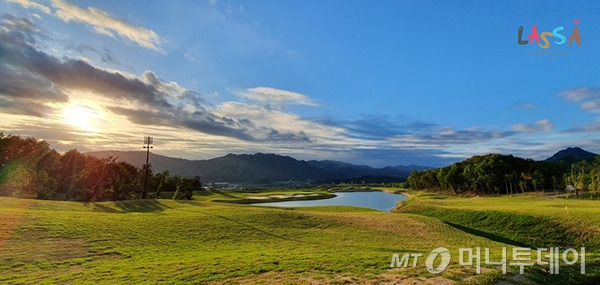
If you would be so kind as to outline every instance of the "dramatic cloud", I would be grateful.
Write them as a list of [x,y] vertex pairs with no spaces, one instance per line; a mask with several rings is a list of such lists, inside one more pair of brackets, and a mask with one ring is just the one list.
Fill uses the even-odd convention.
[[0,110],[5,113],[20,115],[32,116],[39,117],[44,117],[53,109],[48,106],[44,104],[35,101],[14,99],[7,99],[0,95]]
[[[345,141],[351,141],[353,145],[347,151],[361,157],[365,161],[370,161],[373,165],[377,164],[375,160],[385,161],[385,157],[391,158],[400,153],[408,159],[402,159],[398,156],[398,161],[407,162],[411,159],[423,162],[427,165],[438,166],[457,161],[471,156],[462,150],[473,150],[472,145],[490,144],[518,134],[513,131],[499,131],[486,130],[476,127],[461,130],[457,130],[451,127],[428,123],[414,121],[402,116],[390,116],[377,114],[361,115],[358,119],[343,121],[328,119],[318,121],[330,125],[344,128]],[[470,153],[489,153],[489,149]],[[373,155],[369,158],[366,154]]]
[[[34,23],[27,19],[15,17],[9,14],[4,14],[2,23],[3,27],[10,30],[14,29],[14,30],[26,32],[30,34],[40,34],[40,30]],[[4,32],[9,32],[8,30]]]
[[586,99],[600,97],[600,92],[597,90],[587,87],[580,87],[582,88],[577,88],[573,89],[565,90],[559,93],[559,96],[570,102],[578,102],[582,101]]
[[15,19],[4,23],[14,29],[0,29],[0,48],[3,52],[0,73],[3,79],[0,83],[0,109],[11,109],[10,113],[25,114],[42,117],[45,111],[51,111],[49,107],[43,108],[45,103],[68,102],[70,93],[89,92],[105,99],[105,108],[115,114],[124,116],[134,124],[165,126],[176,128],[185,128],[213,135],[229,137],[247,141],[285,140],[298,141],[310,141],[304,132],[288,132],[254,124],[246,119],[236,119],[232,117],[215,115],[203,107],[203,100],[198,93],[183,88],[174,82],[163,82],[152,71],[146,71],[139,77],[127,74],[100,69],[84,61],[71,59],[61,60],[34,48],[35,43],[29,43],[35,39],[27,37],[33,29],[30,24],[24,25],[14,25]]
[[174,108],[149,110],[147,109],[132,109],[113,106],[108,106],[107,109],[116,114],[124,116],[130,121],[136,124],[143,125],[151,125],[178,128],[184,127],[189,129],[207,134],[219,136],[235,138],[245,141],[257,141],[265,139],[258,137],[254,134],[250,134],[252,124],[248,121],[216,116],[206,111],[197,111],[193,113],[188,113],[180,109]]
[[267,87],[259,87],[255,88],[247,89],[246,91],[238,92],[236,93],[241,97],[246,98],[255,101],[268,104],[279,105],[299,105],[318,106],[318,104],[314,102],[307,96],[299,93],[283,90]]
[[350,120],[342,120],[330,118],[319,118],[315,121],[328,125],[337,126],[342,127],[347,130],[349,136],[366,139],[372,139],[376,140],[393,136],[414,133],[433,131],[438,131],[434,128],[440,127],[437,125],[415,121],[403,116],[393,116],[382,114],[360,114],[356,119]]
[[543,119],[545,120],[540,120],[536,122],[533,124],[517,124],[513,125],[513,129],[515,132],[524,133],[546,132],[551,132],[554,128],[554,124],[550,121],[547,119]]
[[388,166],[390,161],[394,161],[396,165],[407,165],[414,164],[416,161],[420,165],[432,167],[439,167],[446,166],[450,164],[464,159],[464,157],[455,155],[444,150],[423,148],[419,149],[401,149],[382,146],[374,149],[356,149],[349,151],[347,155],[363,164],[381,167]]
[[121,19],[116,18],[102,10],[91,7],[84,8],[71,4],[64,0],[51,0],[51,6],[57,10],[52,14],[51,8],[29,0],[9,0],[9,2],[17,3],[25,8],[32,9],[37,9],[49,14],[53,15],[66,22],[77,22],[89,25],[96,33],[108,36],[114,38],[118,38],[125,39],[147,49],[151,49],[157,51],[162,52],[160,37],[152,30],[136,26]]
[[76,51],[81,54],[83,55],[88,54],[93,54],[99,56],[99,57],[103,62],[107,63],[116,64],[120,64],[120,62],[118,61],[110,50],[106,48],[99,49],[86,45],[78,45],[76,46],[70,46],[64,47],[67,49]]
[[[209,158],[231,152],[272,152],[304,159],[337,159],[357,163],[382,166],[392,161],[399,164],[415,162],[428,165],[439,166],[479,153],[516,150],[527,154],[533,143],[546,143],[534,141],[537,132],[551,132],[554,126],[548,119],[529,124],[518,124],[503,130],[499,127],[475,127],[467,129],[417,121],[400,115],[361,114],[349,119],[329,118],[307,118],[291,111],[294,106],[320,106],[308,96],[297,92],[267,87],[252,88],[232,93],[242,98],[235,101],[208,103],[202,94],[165,80],[151,70],[133,74],[120,70],[102,68],[92,62],[117,63],[109,49],[84,45],[69,45],[62,40],[59,44],[67,45],[65,50],[51,50],[58,41],[48,39],[41,29],[29,20],[6,15],[0,25],[0,111],[5,115],[0,125],[4,130],[46,139],[63,151],[75,147],[85,150],[100,149],[137,149],[141,137],[150,134],[165,144],[156,148],[167,151],[166,155],[193,158]],[[103,12],[92,8],[82,9],[62,1],[54,1],[51,7],[67,21],[85,22],[96,28],[100,23],[89,22],[92,14]],[[583,109],[592,112],[599,107],[592,95],[578,96],[582,91],[565,91],[564,99],[579,103]],[[129,38],[115,31],[121,28],[108,22],[99,27],[117,37]],[[534,108],[533,103],[515,102],[516,107],[526,109]],[[73,50],[91,59],[69,58]],[[576,131],[600,130],[598,126],[589,125]],[[70,115],[69,108],[79,109],[84,116]]]
[[38,74],[29,72],[25,66],[20,64],[10,64],[17,60],[23,63],[22,57],[13,58],[15,48],[35,43],[35,36],[39,34],[39,30],[33,23],[26,19],[16,18],[9,15],[4,15],[4,19],[0,25],[0,79],[0,109],[4,112],[15,114],[28,115],[38,117],[44,117],[52,108],[45,104],[50,103],[68,102],[68,96],[50,80]]
[[66,95],[49,80],[42,76],[24,71],[24,69],[17,66],[12,66],[5,63],[0,63],[0,78],[3,78],[0,82],[0,94],[12,100],[27,100],[53,102],[64,102],[68,101],[68,96]]
[[[226,102],[217,106],[214,113],[220,116],[243,118],[254,123],[255,125],[254,131],[258,137],[270,138],[279,141],[285,138],[291,141],[320,142],[320,138],[329,137],[334,137],[346,131],[342,128],[330,127],[304,119],[295,114],[275,109],[269,108],[266,106],[247,104],[238,102]],[[277,129],[277,133],[272,131]]]
[[465,130],[457,130],[447,127],[440,127],[438,133],[409,134],[396,136],[388,140],[394,145],[399,146],[422,148],[420,147],[433,148],[443,148],[451,145],[470,144],[478,142],[483,142],[507,137],[514,134],[512,132],[500,131],[489,131],[481,130],[477,128],[473,128]]
[[[4,38],[11,40],[5,44],[18,45],[34,45],[36,42],[36,37],[41,38],[45,38],[45,35],[43,35],[38,27],[34,23],[27,19],[23,18],[18,18],[8,14],[4,14],[2,17],[2,21],[0,24],[0,35]],[[4,56],[1,52],[0,56]]]

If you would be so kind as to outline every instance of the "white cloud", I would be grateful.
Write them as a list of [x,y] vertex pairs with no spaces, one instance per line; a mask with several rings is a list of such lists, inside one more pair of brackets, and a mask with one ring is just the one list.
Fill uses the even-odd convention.
[[192,52],[188,49],[189,50],[185,52],[184,57],[188,60],[192,62],[198,62],[196,58],[193,56]]
[[600,113],[600,100],[595,100],[597,101],[591,101],[581,104],[580,108],[589,111],[587,112],[596,113]]
[[50,14],[51,12],[50,8],[46,6],[40,4],[33,1],[25,0],[6,0],[7,2],[20,4],[20,5],[24,7],[24,8],[31,9],[31,8],[40,10],[47,14]]
[[219,116],[236,118],[239,120],[248,120],[252,122],[254,127],[253,134],[263,137],[267,135],[271,130],[276,130],[282,133],[295,134],[300,132],[306,135],[315,142],[324,142],[336,137],[343,138],[346,131],[344,128],[326,125],[316,122],[304,119],[296,114],[292,113],[256,105],[237,102],[226,102],[219,105],[213,112]]
[[160,44],[160,38],[154,31],[140,27],[136,27],[125,21],[114,17],[104,11],[90,7],[84,9],[61,0],[53,0],[52,4],[57,10],[54,14],[65,22],[76,21],[91,25],[97,33],[114,37],[114,33],[135,43],[145,48],[161,51]]
[[90,7],[84,9],[69,3],[63,0],[52,0],[53,7],[57,9],[55,13],[56,16],[66,22],[75,21],[91,25],[95,32],[115,38],[115,34],[146,48],[158,51],[162,51],[160,45],[161,41],[159,37],[154,31],[144,28],[135,26],[123,20],[114,17],[102,10]]
[[577,89],[566,90],[558,94],[566,100],[572,102],[581,102],[580,107],[581,109],[591,113],[600,113],[600,100],[596,99],[600,97],[600,91],[596,89],[588,87],[575,88]]
[[183,97],[188,91],[187,89],[183,88],[176,82],[170,81],[172,82],[164,82],[157,77],[155,73],[149,70],[145,70],[140,79],[147,84],[152,86],[162,93],[171,95],[173,98],[182,99]]
[[[66,22],[74,21],[90,25],[96,33],[115,38],[117,34],[120,38],[126,39],[139,45],[139,46],[161,52],[164,50],[160,47],[161,39],[153,30],[135,26],[123,20],[114,17],[102,10],[91,7],[85,9],[75,5],[71,4],[64,0],[51,0],[52,7],[56,9],[53,15]],[[51,8],[29,0],[6,0],[9,2],[16,3],[28,9],[37,9],[42,11],[47,14],[52,14]]]
[[586,99],[591,98],[599,97],[600,96],[600,92],[597,91],[588,87],[581,87],[579,88],[565,90],[559,93],[559,96],[570,102],[579,102]]
[[513,129],[515,132],[524,133],[545,132],[550,132],[554,129],[554,125],[551,121],[547,119],[543,119],[538,121],[533,124],[517,124],[513,125]]
[[236,92],[237,95],[254,101],[264,103],[278,105],[299,105],[318,106],[318,104],[314,102],[307,96],[299,93],[268,87],[258,87],[256,88],[251,88],[241,92]]

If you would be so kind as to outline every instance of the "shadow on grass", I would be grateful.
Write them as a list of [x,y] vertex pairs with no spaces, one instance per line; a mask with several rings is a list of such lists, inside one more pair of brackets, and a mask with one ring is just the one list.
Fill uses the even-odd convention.
[[207,214],[209,215],[223,219],[234,223],[251,229],[266,235],[280,239],[285,240],[293,241],[301,243],[307,243],[307,242],[275,234],[261,229],[249,224],[238,221],[235,220],[230,218],[219,215],[213,214]]
[[515,246],[533,248],[533,246],[529,245],[516,241],[500,236],[486,232],[478,230],[450,222],[444,221],[444,223],[452,227],[464,232],[481,237],[486,238],[490,240]]
[[[99,212],[112,213],[121,213],[124,212],[117,209],[109,207],[103,204],[96,203],[92,203],[93,207],[93,211]],[[86,205],[88,203],[84,203],[85,206]]]
[[219,195],[230,198],[240,199],[241,197],[234,195],[233,195],[227,191],[213,190],[210,190],[206,191],[200,191],[204,194],[203,195],[209,196],[207,195]]
[[164,205],[158,201],[154,200],[131,200],[127,201],[119,201],[113,202],[115,207],[110,207],[102,203],[92,203],[94,211],[110,213],[123,213],[138,212],[145,213],[160,212],[164,211],[168,207]]
[[165,207],[159,202],[155,200],[139,200],[135,201],[123,201],[115,202],[115,206],[116,206],[124,211],[129,212],[161,212],[165,210]]

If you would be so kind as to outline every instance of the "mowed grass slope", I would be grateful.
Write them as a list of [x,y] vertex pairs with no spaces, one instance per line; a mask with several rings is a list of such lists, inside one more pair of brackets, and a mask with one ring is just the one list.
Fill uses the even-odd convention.
[[560,247],[563,251],[568,248],[574,248],[578,250],[582,247],[586,247],[586,275],[578,274],[580,262],[576,267],[563,267],[560,276],[546,275],[548,268],[540,272],[535,270],[526,276],[530,279],[542,283],[553,283],[578,282],[588,284],[600,284],[600,205],[599,201],[557,198],[532,194],[494,197],[477,197],[469,198],[449,196],[427,193],[417,193],[413,198],[401,203],[395,212],[417,214],[438,219],[453,227],[474,235],[509,244],[515,246],[537,248]]
[[[217,193],[196,196],[194,201],[157,200],[87,203],[0,198],[0,283],[85,283],[130,284],[163,282],[176,283],[380,283],[424,281],[434,283],[453,281],[482,284],[492,283],[504,278],[495,267],[484,269],[484,275],[475,276],[473,268],[458,266],[454,255],[460,247],[488,247],[497,253],[502,246],[511,247],[515,240],[500,229],[491,236],[482,233],[490,228],[477,223],[478,231],[460,224],[480,217],[480,213],[522,214],[527,217],[552,219],[561,215],[557,205],[538,197],[512,206],[506,203],[520,198],[456,198],[417,194],[399,209],[407,213],[386,213],[357,207],[321,207],[286,209],[213,202],[217,200],[243,198],[257,193]],[[440,275],[429,274],[425,269],[424,260],[432,249],[443,246],[451,250],[454,258],[450,268]],[[563,271],[570,275],[547,276],[539,269],[532,269],[527,277],[542,283],[590,280],[574,274],[575,269]],[[423,252],[417,268],[389,268],[392,254]],[[567,227],[581,223],[588,228],[597,229],[597,216],[588,220],[585,216],[600,212],[582,207],[561,225]],[[527,214],[520,208],[539,200],[541,209]],[[569,200],[569,209],[585,205]],[[532,234],[527,232],[518,234],[517,240]],[[556,212],[548,212],[542,207],[557,208]],[[592,259],[588,259],[591,267],[598,264]],[[274,191],[269,193],[290,193],[294,191]],[[456,219],[453,224],[443,217]]]
[[421,193],[403,204],[397,211],[405,213],[415,213],[436,218],[448,222],[477,229],[494,232],[530,246],[585,246],[592,250],[600,249],[600,205],[599,201],[568,199],[526,195],[509,197],[509,196],[474,198],[452,197],[425,193]]
[[[96,203],[84,203],[0,198],[0,283],[124,283],[128,284],[161,282],[176,283],[232,282],[297,283],[367,283],[405,279],[423,280],[432,276],[421,265],[416,269],[389,269],[392,253],[415,252],[427,253],[438,246],[454,247],[473,246],[501,247],[503,244],[470,235],[432,218],[409,214],[386,213],[354,207],[325,207],[294,209],[283,209],[203,201],[152,200]],[[472,275],[472,270],[452,268],[443,274],[443,278],[458,280]],[[472,280],[484,280],[491,278],[489,274]]]

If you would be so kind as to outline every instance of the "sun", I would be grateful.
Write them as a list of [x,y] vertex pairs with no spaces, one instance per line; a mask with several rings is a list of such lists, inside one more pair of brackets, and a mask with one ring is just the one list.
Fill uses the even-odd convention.
[[65,106],[62,113],[62,117],[63,123],[76,127],[84,131],[95,131],[95,122],[100,116],[99,112],[91,106],[84,104],[70,104]]

